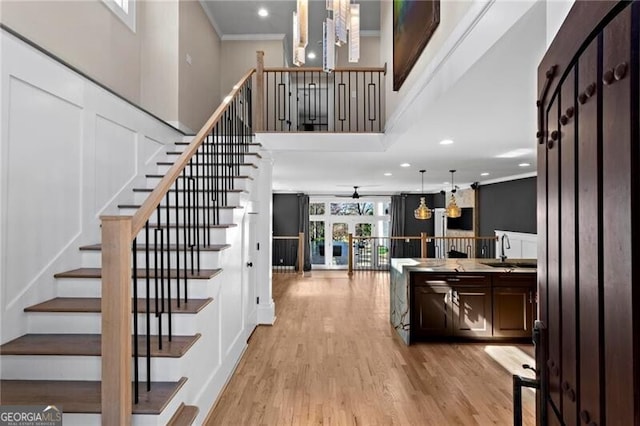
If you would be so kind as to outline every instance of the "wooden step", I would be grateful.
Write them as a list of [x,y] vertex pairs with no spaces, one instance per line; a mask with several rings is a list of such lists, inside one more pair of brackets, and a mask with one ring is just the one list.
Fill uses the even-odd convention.
[[[124,209],[139,209],[141,206],[141,204],[120,204],[116,207]],[[219,209],[231,210],[232,209],[240,209],[242,206],[218,206]],[[207,206],[205,202],[198,206],[199,209],[213,209],[214,207],[213,205]],[[186,208],[182,205],[177,207],[179,210],[183,210]],[[160,208],[163,213],[167,210],[164,206]],[[169,207],[169,210],[175,210],[175,205]],[[189,209],[196,207],[194,206],[190,206]]]
[[[92,413],[99,414],[101,410],[101,383],[97,381],[71,381],[49,380],[0,380],[0,405],[55,405],[63,408],[63,413]],[[184,376],[179,382],[151,382],[151,392],[146,392],[146,386],[140,385],[140,398],[138,404],[133,404],[133,414],[149,414],[156,415],[160,414],[187,380]]]
[[[232,246],[228,244],[211,244],[213,245],[201,246],[200,245],[199,250],[205,252],[217,252],[228,249]],[[94,244],[80,247],[80,251],[101,251],[101,244]],[[167,247],[164,247],[165,250],[174,251],[185,251],[185,245],[176,245],[172,244]],[[137,245],[135,250],[141,251],[145,251],[146,247],[145,245]],[[191,247],[186,247],[189,249]],[[194,246],[194,250],[196,249]]]
[[188,426],[192,425],[196,418],[199,411],[199,408],[196,406],[189,406],[182,403],[178,408],[176,412],[172,417],[167,424],[167,426]]
[[[258,147],[262,147],[262,145],[261,143],[253,142],[251,143],[243,143],[239,144],[237,143],[225,144],[228,145],[244,145]],[[186,146],[190,145],[192,143],[190,142],[186,142],[178,141],[180,142],[175,142],[175,145]]]
[[[228,164],[224,163],[212,163],[206,162],[208,163],[198,163],[199,166],[228,166]],[[156,163],[156,164],[160,166],[172,166],[176,163],[175,162],[167,161],[160,161]],[[250,167],[256,169],[259,167],[256,164],[252,163],[242,163],[238,164],[234,164],[234,166],[239,165],[239,166]]]
[[[65,356],[101,356],[101,334],[26,334],[0,346],[0,355],[42,355]],[[163,350],[158,350],[158,336],[150,336],[151,357],[178,358],[182,357],[201,336],[200,333],[192,336],[172,336],[170,343],[167,336],[162,336]],[[146,336],[138,336],[140,356],[146,356]]]
[[[208,229],[206,228],[213,229],[224,229],[236,227],[239,225],[232,223],[228,223],[226,224],[210,224],[206,225],[202,224],[197,226],[191,226],[187,228]],[[186,228],[185,224],[169,224],[168,227],[171,228]],[[161,224],[159,227],[161,228],[165,228],[168,226],[165,224]],[[154,228],[158,227],[156,224],[150,224],[150,227]]]
[[[150,193],[155,189],[153,188],[133,188],[133,192],[146,192]],[[248,191],[247,190],[239,189],[228,189],[224,191],[230,193],[248,193]],[[210,192],[212,191],[202,189],[198,189],[194,192]],[[169,192],[176,192],[176,190],[174,189],[170,189]]]
[[[35,305],[30,306],[24,309],[25,312],[48,312],[81,313],[101,313],[101,298],[70,298],[58,297]],[[178,307],[176,299],[171,299],[171,305],[172,313],[181,314],[196,314],[214,299],[208,298],[206,299],[188,299],[187,302],[180,300],[180,307]],[[146,300],[142,299],[138,299],[138,313],[146,313]],[[150,312],[155,312],[155,303],[150,303]]]
[[[79,268],[55,274],[54,278],[102,278],[102,268]],[[192,272],[189,270],[186,271],[186,279],[202,279],[207,280],[212,278],[219,274],[223,269],[200,269],[202,270]],[[168,276],[166,269],[164,273],[165,278],[176,278],[178,270],[174,269],[168,270]],[[136,275],[137,278],[146,278],[147,274],[146,269],[138,269]],[[155,272],[152,267],[149,271],[149,278],[156,278]],[[181,271],[180,276],[182,278],[184,277],[185,271]]]
[[[228,178],[229,179],[233,178],[234,179],[244,179],[253,180],[253,177],[246,175],[239,175],[237,176],[219,176],[218,179]],[[166,175],[162,174],[146,174],[145,177],[148,178],[162,178]],[[208,180],[208,177],[200,176],[194,176],[201,179],[207,178]],[[182,174],[179,177],[183,178]]]
[[[262,157],[259,153],[249,152],[229,151],[225,151],[227,152],[219,153],[221,155],[235,155],[254,156],[258,158],[262,158]],[[179,156],[183,154],[183,152],[175,152],[171,151],[173,152],[167,152],[166,155],[175,156]],[[201,151],[196,154],[199,155],[209,155],[209,153],[206,153]],[[237,146],[242,146],[240,145],[234,145]],[[228,145],[232,145],[230,144],[225,144]]]

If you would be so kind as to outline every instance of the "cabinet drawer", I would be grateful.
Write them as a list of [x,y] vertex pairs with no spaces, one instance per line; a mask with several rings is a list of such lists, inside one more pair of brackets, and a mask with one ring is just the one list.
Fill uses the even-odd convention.
[[516,286],[525,286],[535,288],[537,285],[536,273],[496,273],[493,277],[493,286],[505,286],[509,287]]
[[452,273],[448,274],[444,273],[414,273],[412,277],[412,282],[414,286],[450,285],[489,285],[491,281],[490,276],[481,274],[468,274]]

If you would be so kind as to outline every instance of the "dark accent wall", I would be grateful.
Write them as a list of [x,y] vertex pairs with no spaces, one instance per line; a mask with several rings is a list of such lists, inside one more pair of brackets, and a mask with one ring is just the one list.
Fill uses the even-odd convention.
[[[405,194],[405,226],[404,235],[409,236],[420,236],[421,232],[425,232],[429,235],[434,235],[434,220],[419,220],[414,218],[414,211],[419,205],[421,195],[417,194]],[[425,194],[426,202],[427,206],[432,209],[439,207],[444,207],[444,196],[440,194]]]
[[273,236],[293,236],[298,235],[299,230],[298,207],[298,194],[273,194]]
[[493,236],[496,229],[516,232],[537,233],[536,214],[536,200],[537,194],[536,177],[522,179],[486,185],[481,185],[478,189],[477,209],[479,222],[479,236]]

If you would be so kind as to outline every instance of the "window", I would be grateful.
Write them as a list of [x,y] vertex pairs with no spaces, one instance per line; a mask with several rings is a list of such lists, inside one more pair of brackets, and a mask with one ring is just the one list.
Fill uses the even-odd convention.
[[135,0],[102,0],[105,5],[117,16],[134,32],[136,31],[135,19]]

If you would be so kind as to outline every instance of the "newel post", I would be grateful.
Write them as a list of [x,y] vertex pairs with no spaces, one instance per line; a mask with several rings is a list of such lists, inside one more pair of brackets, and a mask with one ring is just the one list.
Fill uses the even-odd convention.
[[428,241],[426,232],[421,232],[421,258],[426,258],[428,257],[427,248],[427,241]]
[[305,244],[304,233],[300,232],[298,235],[298,270],[301,275],[304,275],[305,255]]
[[255,126],[254,131],[264,131],[264,119],[265,115],[264,106],[264,51],[257,51],[256,80],[256,98],[255,117],[254,122]]
[[101,349],[102,357],[102,380],[101,385],[102,425],[130,425],[132,413],[132,381],[131,377],[132,349],[132,322],[131,279],[132,269],[131,255],[132,233],[132,218],[123,216],[102,216],[102,297],[101,301],[102,321],[101,325],[102,331]]

